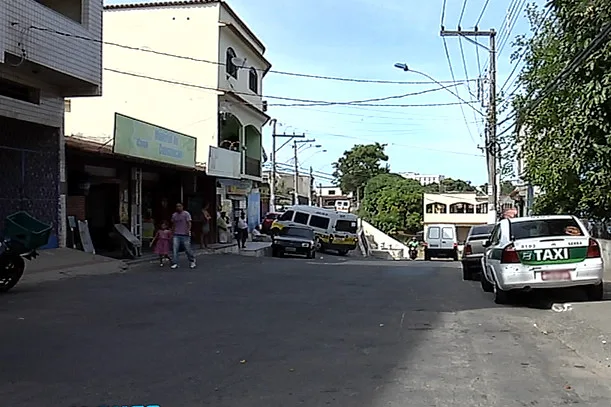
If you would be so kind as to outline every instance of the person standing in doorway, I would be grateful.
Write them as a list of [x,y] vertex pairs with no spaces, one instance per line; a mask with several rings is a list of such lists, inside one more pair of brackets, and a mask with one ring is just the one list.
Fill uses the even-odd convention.
[[208,241],[211,229],[211,220],[212,218],[209,212],[209,204],[206,204],[202,210],[202,231],[201,235],[200,244],[201,248],[208,248]]
[[248,236],[248,225],[245,218],[245,213],[241,211],[240,217],[237,222],[238,241],[238,245],[242,248],[245,248],[245,244]]
[[179,251],[182,245],[184,249],[192,269],[196,267],[195,257],[191,249],[191,233],[192,219],[190,213],[185,210],[182,203],[177,203],[176,210],[172,216],[173,246],[172,269],[176,269],[178,266],[177,260]]

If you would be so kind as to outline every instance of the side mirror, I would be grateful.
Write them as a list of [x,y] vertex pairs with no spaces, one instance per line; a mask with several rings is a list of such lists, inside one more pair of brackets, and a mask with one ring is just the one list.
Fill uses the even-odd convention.
[[483,244],[483,247],[487,248],[491,246],[491,242],[490,240],[486,240]]

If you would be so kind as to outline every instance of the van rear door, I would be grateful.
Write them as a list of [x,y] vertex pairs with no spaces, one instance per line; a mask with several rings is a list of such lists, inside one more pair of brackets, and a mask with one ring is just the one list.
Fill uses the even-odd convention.
[[426,241],[429,248],[433,249],[437,249],[441,248],[441,228],[437,226],[430,226],[428,229]]
[[451,250],[454,248],[455,236],[455,231],[454,227],[448,226],[443,226],[441,232],[441,244],[440,248],[443,249],[447,249]]

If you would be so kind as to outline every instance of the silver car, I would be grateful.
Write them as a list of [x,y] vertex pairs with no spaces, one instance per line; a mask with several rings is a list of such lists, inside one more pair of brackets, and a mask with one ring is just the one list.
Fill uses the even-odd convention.
[[485,242],[489,239],[492,231],[495,226],[494,224],[489,224],[485,225],[478,225],[471,227],[467,236],[464,246],[463,254],[461,259],[463,272],[463,280],[467,281],[476,279],[473,276],[478,276],[481,271],[481,260],[486,250],[484,246]]

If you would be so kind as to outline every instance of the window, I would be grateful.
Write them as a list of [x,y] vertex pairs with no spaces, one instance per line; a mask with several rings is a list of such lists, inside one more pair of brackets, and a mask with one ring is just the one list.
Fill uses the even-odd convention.
[[39,3],[73,20],[78,23],[82,23],[82,0],[64,0],[60,1],[54,0],[34,0]]
[[458,203],[450,205],[450,213],[457,214],[474,213],[474,206],[468,203],[464,203],[460,202],[462,203]]
[[278,218],[279,214],[275,213],[269,213],[265,216],[265,220],[266,219],[274,220]]
[[258,93],[258,76],[257,72],[255,68],[250,68],[249,75],[249,88],[252,92],[257,93]]
[[0,77],[0,96],[4,96],[10,98],[34,104],[40,104],[40,90],[35,88],[5,79]]
[[324,229],[327,229],[329,225],[331,219],[320,216],[312,215],[310,218],[309,225],[313,227]]
[[486,203],[481,203],[483,204],[478,204],[476,207],[476,213],[481,214],[487,213],[488,211],[488,204]]
[[473,226],[470,232],[470,238],[475,239],[479,239],[484,238],[490,235],[494,227],[494,225],[488,224],[490,225]]
[[336,191],[334,190],[329,190],[328,192],[328,196],[329,195],[331,196],[336,195]]
[[71,111],[71,100],[69,99],[65,99],[64,102],[64,109],[66,113],[70,113]]
[[290,236],[304,238],[314,240],[314,235],[313,230],[300,227],[286,227],[281,230],[280,230],[279,234],[282,236]]
[[287,211],[283,213],[279,218],[280,221],[291,221],[293,217],[294,212],[292,211]]
[[442,238],[445,239],[453,239],[454,237],[454,232],[453,228],[445,227],[442,230]]
[[428,230],[428,238],[433,239],[438,239],[440,236],[440,232],[439,227],[430,227]]
[[306,213],[298,212],[295,213],[294,222],[299,223],[305,225],[307,225],[308,221],[310,215]]
[[226,62],[225,60],[226,73],[232,77],[237,79],[238,74],[238,70],[237,66],[233,63],[232,59],[236,57],[236,54],[234,50],[230,47],[228,47],[226,53]]
[[569,218],[565,219],[541,219],[518,222],[511,222],[511,234],[514,239],[541,238],[559,236],[584,236],[584,233],[578,223],[573,218]]
[[335,227],[335,230],[338,232],[357,233],[357,224],[355,221],[341,220],[337,220]]
[[439,203],[435,202],[437,203],[426,204],[426,213],[435,214],[443,214],[447,213],[447,207],[445,204]]
[[498,244],[500,242],[501,234],[501,226],[500,224],[501,223],[497,224],[491,234],[490,241],[493,246]]

